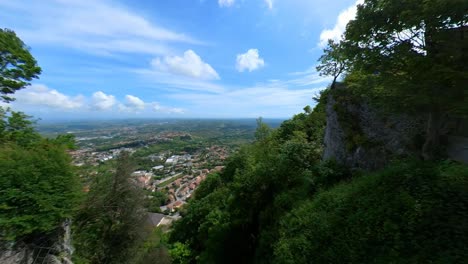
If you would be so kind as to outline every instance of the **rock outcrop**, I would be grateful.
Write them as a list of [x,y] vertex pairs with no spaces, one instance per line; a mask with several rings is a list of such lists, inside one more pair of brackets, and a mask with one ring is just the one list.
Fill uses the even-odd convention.
[[71,243],[71,225],[70,221],[65,221],[60,228],[51,234],[46,235],[25,241],[14,243],[16,244],[8,244],[0,246],[0,263],[5,264],[19,264],[17,263],[26,264],[72,264],[71,257],[73,250]]
[[[367,103],[355,98],[347,92],[345,87],[341,86],[328,94],[326,107],[327,123],[325,131],[323,160],[334,159],[340,164],[353,168],[368,170],[372,170],[385,167],[392,159],[419,155],[423,143],[427,117],[423,116],[419,117],[400,114],[385,114],[378,111]],[[448,118],[445,126],[442,150],[442,155],[460,162],[468,163],[468,120],[461,118]]]
[[425,124],[423,118],[419,118],[402,115],[384,115],[376,111],[368,104],[364,102],[353,100],[343,99],[345,95],[335,95],[329,94],[327,100],[326,112],[327,114],[327,125],[325,131],[324,145],[325,144],[323,157],[325,160],[330,159],[334,159],[339,163],[349,167],[368,170],[372,170],[384,167],[392,158],[418,155],[419,146],[424,128]]
[[458,120],[452,123],[455,123],[454,127],[450,133],[447,138],[447,155],[454,160],[468,164],[468,119]]

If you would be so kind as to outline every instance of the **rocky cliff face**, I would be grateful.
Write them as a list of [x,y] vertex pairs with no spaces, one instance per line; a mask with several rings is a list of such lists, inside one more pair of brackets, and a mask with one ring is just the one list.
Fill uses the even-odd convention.
[[418,118],[401,115],[386,115],[380,114],[364,102],[350,100],[344,95],[333,95],[329,94],[327,100],[327,123],[324,140],[325,146],[323,159],[334,159],[339,163],[352,168],[358,168],[368,170],[378,169],[384,167],[393,157],[399,157],[417,155],[419,148],[418,138],[420,139],[424,130],[424,123],[423,118]]
[[[382,168],[395,158],[413,156],[419,156],[423,140],[427,118],[423,116],[419,117],[396,114],[391,115],[380,113],[368,104],[349,95],[344,86],[340,86],[328,95],[326,108],[327,122],[324,141],[325,145],[323,160],[334,159],[339,163],[349,167],[370,170]],[[468,164],[468,118],[450,117],[445,122],[442,154],[454,160]]]
[[453,125],[449,128],[450,132],[447,138],[447,152],[448,156],[454,160],[468,164],[468,119],[460,119],[452,120],[451,125]]
[[65,221],[59,229],[52,234],[26,242],[20,242],[15,244],[5,245],[0,248],[0,263],[5,264],[19,264],[17,263],[26,264],[73,264],[71,260],[71,256],[73,252],[73,248],[71,245],[71,225],[70,221]]

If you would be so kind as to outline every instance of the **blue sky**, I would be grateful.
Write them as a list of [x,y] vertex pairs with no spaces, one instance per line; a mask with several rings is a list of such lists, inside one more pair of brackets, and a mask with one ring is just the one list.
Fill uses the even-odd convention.
[[304,106],[314,104],[312,97],[329,84],[330,79],[318,76],[314,68],[322,52],[323,44],[328,38],[339,39],[347,22],[354,17],[356,0],[135,0],[41,0],[26,0],[20,1],[0,0],[0,26],[14,30],[29,47],[43,70],[42,76],[29,87],[16,93],[17,100],[9,106],[44,120],[58,119],[115,118],[241,118],[246,117],[287,118],[301,111]]

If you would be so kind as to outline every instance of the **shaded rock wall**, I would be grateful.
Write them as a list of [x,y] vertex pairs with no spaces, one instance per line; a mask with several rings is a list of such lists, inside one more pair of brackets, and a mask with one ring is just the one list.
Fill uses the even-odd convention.
[[[394,158],[413,156],[419,157],[424,138],[427,117],[423,116],[418,117],[399,114],[391,115],[380,113],[369,105],[346,94],[346,88],[341,86],[328,95],[326,108],[327,118],[327,123],[325,131],[323,160],[334,159],[339,163],[349,167],[370,170],[378,169],[384,167]],[[468,119],[453,118],[448,119],[444,129],[446,134],[442,140],[442,155],[454,160],[468,164]]]
[[327,116],[327,125],[325,131],[324,145],[325,144],[323,157],[325,160],[330,159],[334,159],[339,163],[349,167],[370,170],[381,168],[385,166],[392,158],[418,155],[422,133],[425,127],[424,118],[418,118],[401,115],[386,115],[380,114],[365,103],[351,100],[340,100],[343,98],[329,94],[327,100],[327,104],[326,108]]
[[30,241],[22,241],[15,244],[8,244],[0,246],[0,263],[4,264],[73,264],[70,257],[73,253],[73,248],[71,245],[71,225],[70,221],[65,221],[59,229],[54,233],[33,239]]
[[462,162],[468,164],[468,119],[460,119],[452,121],[452,127],[450,132],[447,138],[447,155],[454,160]]

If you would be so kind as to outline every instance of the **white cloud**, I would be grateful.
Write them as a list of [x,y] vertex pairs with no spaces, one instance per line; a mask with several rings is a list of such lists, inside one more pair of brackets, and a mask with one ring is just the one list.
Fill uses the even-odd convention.
[[203,80],[215,80],[220,79],[218,74],[210,65],[206,63],[192,50],[188,50],[184,52],[183,57],[177,56],[167,56],[163,58],[157,58],[152,61],[152,65],[154,69],[165,72],[186,77]]
[[269,117],[286,117],[301,112],[303,107],[314,103],[312,97],[316,96],[323,87],[300,89],[291,89],[285,86],[274,84],[269,84],[261,85],[261,84],[254,87],[243,88],[229,91],[219,94],[178,93],[170,95],[170,97],[181,101],[185,101],[191,104],[191,114],[198,114],[209,113],[213,117],[256,117],[260,116]]
[[126,95],[125,98],[125,103],[123,104],[119,104],[119,108],[121,111],[130,112],[137,112],[145,109],[145,102],[139,98],[135,96],[131,95]]
[[208,112],[211,117],[255,117],[261,116],[268,117],[287,117],[301,112],[304,106],[309,105],[313,106],[315,103],[312,98],[318,95],[321,90],[325,89],[331,80],[329,77],[322,77],[315,71],[315,65],[303,71],[290,73],[288,79],[277,79],[257,84],[251,87],[225,87],[225,89],[217,93],[208,94],[197,93],[193,92],[181,91],[169,94],[168,97],[185,103],[190,111],[190,115],[207,115]]
[[175,76],[172,74],[158,70],[153,67],[152,69],[137,69],[132,71],[141,76],[143,81],[148,83],[150,85],[159,84],[163,84],[167,90],[189,90],[207,93],[219,93],[224,91],[225,89],[222,85],[208,81],[202,80],[197,80],[192,78],[180,76]]
[[29,87],[19,91],[15,94],[16,100],[9,104],[0,102],[0,106],[7,107],[11,107],[17,111],[23,111],[27,113],[43,114],[47,113],[49,115],[43,117],[47,118],[51,114],[55,113],[63,118],[65,114],[86,115],[87,118],[99,116],[108,118],[110,113],[114,114],[116,110],[123,112],[120,115],[129,117],[142,116],[146,117],[150,116],[154,117],[155,112],[162,115],[185,114],[186,110],[182,108],[163,105],[157,102],[145,102],[137,96],[129,95],[125,96],[123,102],[119,102],[114,95],[108,94],[101,91],[94,92],[91,96],[87,97],[81,95],[73,96],[66,95],[56,90],[48,88],[46,85],[38,84],[34,84]]
[[302,86],[323,85],[327,85],[331,82],[333,78],[328,76],[320,76],[318,72],[316,70],[316,66],[314,66],[302,72],[294,72],[289,75],[294,76],[294,78],[286,81],[281,82],[285,85]]
[[48,108],[61,109],[68,109],[68,110],[81,108],[84,104],[84,97],[80,95],[79,96],[71,97],[63,94],[54,89],[51,89],[44,85],[37,84],[33,84],[32,86],[19,91],[15,95],[16,100],[13,104],[28,105],[32,105],[43,106]]
[[8,12],[15,15],[11,21],[3,21],[6,26],[14,28],[21,38],[30,45],[46,44],[78,49],[97,54],[132,53],[155,54],[166,54],[172,50],[169,44],[175,42],[197,44],[202,43],[185,34],[173,31],[161,25],[156,24],[132,10],[113,1],[98,0],[94,1],[64,0],[46,1],[24,0],[26,1],[0,1],[0,14]]
[[246,53],[242,54],[238,54],[237,57],[236,67],[239,72],[242,72],[247,69],[250,73],[251,72],[260,68],[264,66],[264,59],[260,58],[258,49],[249,49]]
[[185,112],[185,110],[181,108],[168,108],[167,111],[167,113],[172,114],[184,114]]
[[101,91],[100,91],[93,93],[92,98],[91,106],[93,109],[102,110],[107,110],[112,108],[117,102],[114,96],[112,95],[107,95]]
[[232,6],[235,2],[235,0],[218,0],[218,3],[220,7],[228,7]]
[[[221,7],[230,7],[234,5],[235,4],[235,0],[218,0],[218,5]],[[270,10],[273,8],[273,0],[264,0],[265,3]]]
[[181,108],[174,108],[161,106],[159,103],[155,102],[153,102],[152,105],[152,107],[155,112],[159,112],[167,114],[184,114],[185,112],[185,110]]
[[339,40],[342,38],[342,34],[345,32],[348,22],[356,17],[357,7],[357,5],[361,4],[365,1],[363,0],[357,0],[354,5],[341,12],[338,16],[335,26],[331,29],[326,29],[321,32],[319,46],[324,48],[327,44],[329,39],[335,40]]

